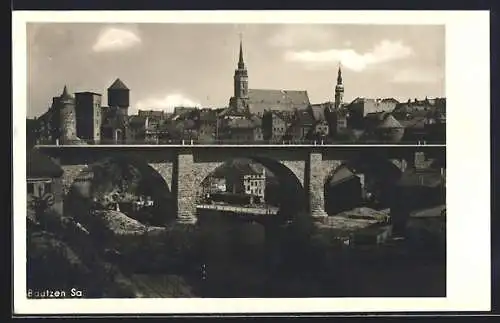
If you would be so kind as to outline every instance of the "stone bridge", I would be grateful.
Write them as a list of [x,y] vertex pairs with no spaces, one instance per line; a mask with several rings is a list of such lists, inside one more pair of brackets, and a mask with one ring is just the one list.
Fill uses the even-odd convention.
[[64,171],[63,180],[63,188],[66,193],[75,179],[80,173],[94,163],[105,158],[129,158],[135,160],[141,160],[162,176],[176,201],[176,210],[179,223],[196,223],[196,199],[201,193],[201,183],[211,172],[224,163],[235,158],[247,158],[261,164],[273,172],[280,182],[280,187],[292,202],[280,207],[296,211],[302,201],[307,214],[320,218],[326,216],[324,209],[324,198],[325,180],[343,163],[354,160],[363,160],[369,163],[372,159],[390,161],[402,171],[409,167],[414,167],[422,159],[422,155],[444,157],[443,147],[414,146],[371,147],[341,146],[240,146],[183,146],[165,145],[143,146],[96,145],[52,146],[36,146],[43,153],[50,156],[60,164]]

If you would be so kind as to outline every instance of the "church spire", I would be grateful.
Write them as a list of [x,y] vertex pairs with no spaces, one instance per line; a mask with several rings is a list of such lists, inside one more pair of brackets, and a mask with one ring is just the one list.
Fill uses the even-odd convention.
[[239,54],[238,69],[245,69],[245,66],[243,58],[242,40],[242,35],[240,32],[240,45]]
[[337,84],[337,85],[341,85],[342,83],[342,78],[341,63],[339,63],[338,69]]
[[343,84],[341,67],[341,63],[339,63],[337,81],[337,83],[335,87],[335,103],[334,105],[336,109],[342,107],[343,103],[344,86]]

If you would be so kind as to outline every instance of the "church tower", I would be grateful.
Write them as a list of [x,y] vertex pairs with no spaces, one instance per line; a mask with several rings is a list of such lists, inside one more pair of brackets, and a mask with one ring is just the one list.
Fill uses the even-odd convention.
[[245,65],[243,57],[242,40],[240,39],[239,59],[238,63],[238,67],[235,71],[234,78],[234,96],[237,98],[241,98],[243,99],[248,98],[248,74]]
[[243,56],[242,39],[240,38],[239,58],[237,68],[235,71],[233,79],[234,79],[234,96],[230,100],[230,106],[233,111],[248,111],[248,73],[244,61]]
[[339,64],[337,80],[337,83],[335,89],[335,101],[334,103],[335,109],[339,109],[343,104],[344,89],[342,77],[342,73],[340,64]]

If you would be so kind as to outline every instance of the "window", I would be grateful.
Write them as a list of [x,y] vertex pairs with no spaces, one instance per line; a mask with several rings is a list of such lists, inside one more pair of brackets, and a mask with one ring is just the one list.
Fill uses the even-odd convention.
[[44,192],[44,185],[42,184],[43,185],[39,185],[41,184],[37,185],[37,195],[38,197],[42,197]]
[[52,186],[51,184],[53,183],[47,182],[49,183],[45,183],[44,186],[44,192],[47,193],[52,192]]
[[34,184],[32,183],[27,183],[27,194],[33,194],[34,192]]

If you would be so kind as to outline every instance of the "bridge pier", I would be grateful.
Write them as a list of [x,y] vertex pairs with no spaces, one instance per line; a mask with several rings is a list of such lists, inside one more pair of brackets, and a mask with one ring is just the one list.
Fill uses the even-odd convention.
[[196,182],[196,175],[194,171],[194,163],[193,154],[190,152],[186,152],[180,151],[174,161],[174,170],[177,174],[176,179],[176,184],[173,191],[176,192],[177,202],[177,222],[184,224],[194,224],[197,222],[196,211],[196,194],[195,185],[201,184]]
[[320,152],[311,152],[306,163],[306,172],[305,181],[307,184],[306,188],[308,193],[309,201],[309,211],[314,220],[320,221],[328,216],[324,209],[325,204],[324,197],[324,172],[322,160],[324,155]]

